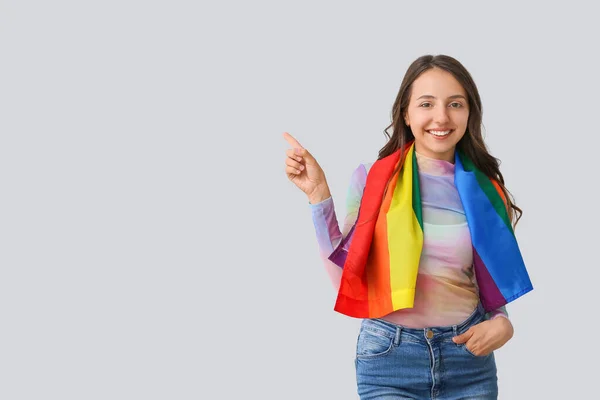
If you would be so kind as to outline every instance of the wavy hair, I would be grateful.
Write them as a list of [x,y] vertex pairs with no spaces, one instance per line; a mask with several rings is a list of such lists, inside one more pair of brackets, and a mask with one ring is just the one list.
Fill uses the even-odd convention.
[[[505,186],[504,179],[499,168],[501,161],[491,155],[484,141],[482,134],[482,108],[481,99],[476,85],[472,77],[465,67],[458,60],[446,55],[424,55],[415,60],[408,68],[401,84],[391,112],[391,124],[384,129],[384,133],[389,140],[379,152],[378,160],[388,156],[399,150],[403,152],[407,143],[415,139],[409,126],[405,124],[405,116],[409,103],[413,82],[426,71],[435,68],[446,71],[453,75],[466,91],[469,104],[469,114],[466,132],[456,146],[464,154],[488,177],[497,181],[504,193],[507,205],[508,215],[514,229],[522,215],[522,211],[515,203],[514,198]],[[401,168],[401,162],[394,172]],[[393,129],[390,135],[389,129]],[[401,160],[405,156],[401,154]]]

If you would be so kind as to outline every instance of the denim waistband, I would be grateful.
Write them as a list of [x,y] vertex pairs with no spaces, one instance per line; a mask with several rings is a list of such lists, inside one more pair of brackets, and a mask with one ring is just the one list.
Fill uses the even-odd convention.
[[480,302],[476,308],[469,317],[462,322],[456,325],[432,327],[420,328],[410,328],[377,318],[377,319],[364,319],[362,326],[368,329],[378,331],[386,336],[393,337],[398,337],[402,333],[406,333],[413,337],[418,337],[430,339],[443,337],[448,338],[464,332],[471,326],[479,322],[484,319],[485,313],[483,306]]

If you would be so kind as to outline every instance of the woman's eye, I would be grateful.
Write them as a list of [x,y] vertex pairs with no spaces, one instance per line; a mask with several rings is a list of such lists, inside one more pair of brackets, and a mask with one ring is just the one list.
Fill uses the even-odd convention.
[[424,103],[423,104],[422,102],[421,107],[423,107],[427,108],[431,106],[431,104],[427,102]]
[[453,108],[458,108],[462,107],[462,104],[455,102],[453,103],[452,103],[449,105]]

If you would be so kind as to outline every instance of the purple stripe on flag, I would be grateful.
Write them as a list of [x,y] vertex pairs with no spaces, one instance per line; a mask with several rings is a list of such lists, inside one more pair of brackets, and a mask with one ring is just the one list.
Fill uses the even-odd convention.
[[506,300],[501,293],[488,271],[484,263],[475,249],[473,247],[473,254],[475,274],[476,274],[479,287],[479,293],[482,304],[486,312],[489,312],[498,308],[506,304]]
[[341,268],[343,268],[348,254],[346,250],[342,247],[338,247],[328,258],[328,259]]
[[337,247],[328,258],[328,259],[341,268],[344,268],[345,263],[348,253],[349,242],[351,242],[354,231],[356,226],[356,221],[346,236],[342,239],[340,243]]

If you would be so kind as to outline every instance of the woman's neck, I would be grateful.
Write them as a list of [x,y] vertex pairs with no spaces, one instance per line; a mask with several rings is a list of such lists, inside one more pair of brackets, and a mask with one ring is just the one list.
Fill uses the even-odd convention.
[[424,173],[429,175],[446,176],[453,176],[454,174],[455,167],[454,163],[445,160],[433,158],[424,155],[416,151],[415,151],[418,168],[420,173]]

